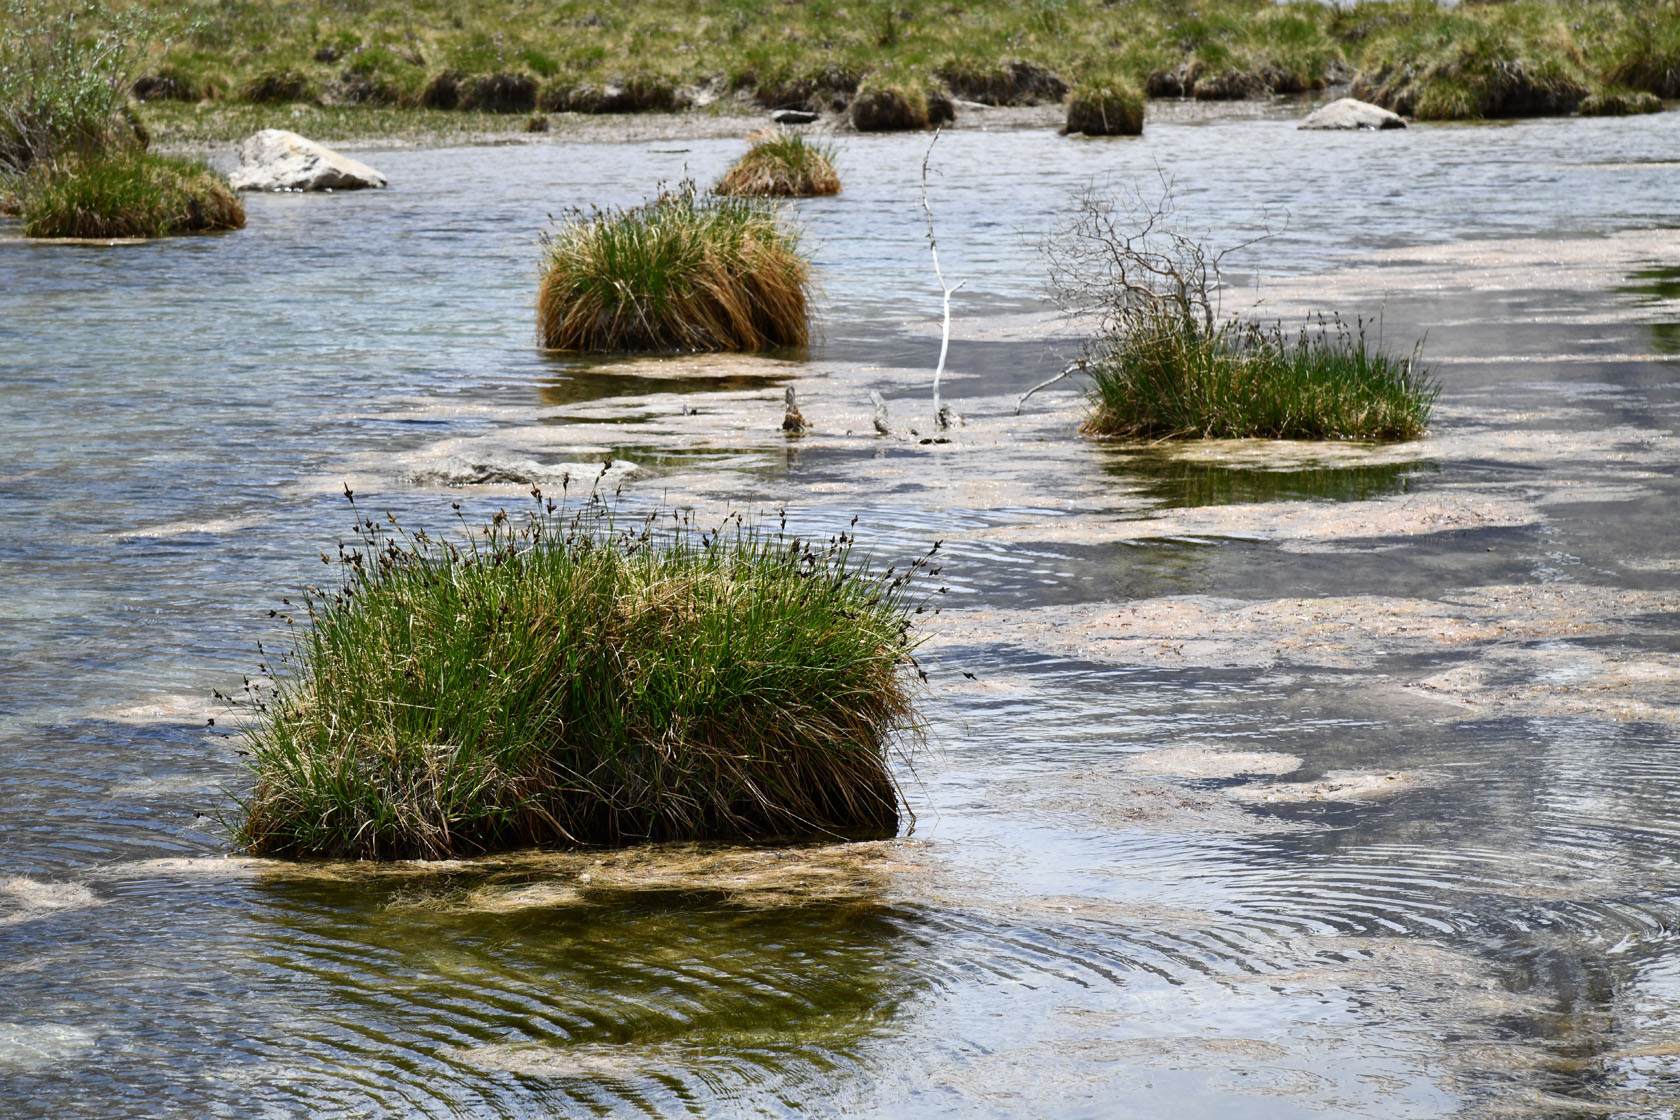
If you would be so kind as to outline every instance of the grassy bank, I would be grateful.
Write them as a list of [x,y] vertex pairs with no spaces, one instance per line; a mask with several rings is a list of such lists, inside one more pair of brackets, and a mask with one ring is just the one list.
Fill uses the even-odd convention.
[[774,206],[754,198],[702,198],[690,183],[645,205],[627,210],[574,215],[545,238],[538,296],[538,331],[541,344],[552,349],[601,352],[658,351],[753,351],[807,344],[809,265],[800,252],[797,232],[782,223]]
[[1620,87],[1670,97],[1680,92],[1680,6],[1668,0],[1643,5],[1606,0],[1517,0],[1444,9],[1427,0],[1358,3],[1345,8],[1313,2],[1140,0],[1114,5],[990,0],[911,7],[879,0],[813,0],[771,9],[730,0],[653,0],[629,6],[560,0],[536,12],[514,0],[380,2],[344,5],[307,0],[232,5],[206,0],[140,3],[166,24],[170,46],[150,59],[134,90],[149,101],[229,101],[476,110],[618,112],[685,107],[736,96],[766,107],[844,108],[871,86],[902,89],[911,102],[930,93],[999,104],[1061,100],[1070,86],[1122,83],[1155,96],[1230,99],[1309,90],[1355,78],[1372,98],[1428,116],[1484,116],[1571,111],[1584,97]]
[[1337,321],[1287,336],[1280,326],[1228,321],[1209,331],[1165,316],[1152,323],[1139,323],[1087,364],[1093,383],[1092,410],[1084,429],[1093,434],[1139,439],[1184,438],[1360,439],[1401,440],[1422,436],[1437,392],[1416,353],[1398,359],[1369,343],[1362,325],[1351,330]]
[[734,528],[708,535],[668,519],[617,532],[596,502],[570,517],[538,498],[538,513],[507,516],[456,545],[359,519],[356,547],[345,551],[346,584],[305,602],[295,673],[256,714],[248,735],[256,779],[237,832],[241,845],[259,853],[364,858],[440,858],[529,845],[616,844],[665,839],[762,839],[834,834],[892,835],[901,805],[886,759],[892,734],[916,728],[909,674],[912,581],[926,558],[904,573],[871,573],[854,560],[845,534],[819,546]]

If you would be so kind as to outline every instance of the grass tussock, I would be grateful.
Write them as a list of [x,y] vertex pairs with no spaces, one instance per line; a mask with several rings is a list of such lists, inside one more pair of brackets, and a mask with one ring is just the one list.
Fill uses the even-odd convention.
[[841,184],[833,164],[833,150],[828,146],[809,142],[797,133],[782,131],[756,135],[749,151],[729,169],[713,189],[716,194],[730,196],[787,197],[813,197],[833,195],[840,192]]
[[601,352],[658,351],[753,351],[806,345],[809,335],[808,304],[810,266],[800,251],[797,232],[782,222],[774,205],[747,197],[701,198],[691,183],[637,208],[574,215],[545,237],[538,300],[538,327],[541,344],[552,349]]
[[1140,135],[1143,129],[1144,99],[1138,90],[1123,80],[1116,79],[1107,81],[1076,86],[1068,96],[1064,132],[1070,134],[1080,133],[1091,136]]
[[38,238],[154,238],[190,232],[239,229],[245,225],[245,209],[224,177],[201,163],[135,151],[98,158],[68,161],[35,168],[22,180],[19,210],[26,236]]
[[340,590],[310,592],[291,677],[257,700],[248,738],[256,780],[237,831],[240,845],[263,854],[383,859],[452,857],[534,845],[624,844],[646,841],[894,834],[901,798],[886,761],[895,733],[918,730],[910,681],[914,579],[927,569],[931,552],[900,572],[872,573],[852,558],[852,539],[843,533],[822,546],[740,528],[706,535],[675,519],[617,532],[597,498],[569,517],[534,491],[539,509],[523,517],[502,514],[462,545],[407,533],[356,513],[358,540],[341,554],[346,577]]
[[1092,411],[1084,426],[1088,433],[1127,438],[1413,439],[1423,435],[1438,390],[1414,352],[1398,359],[1369,343],[1362,323],[1352,330],[1338,320],[1287,336],[1281,327],[1229,320],[1210,332],[1166,316],[1152,323],[1141,323],[1086,365],[1093,382]]
[[862,82],[848,109],[851,125],[860,132],[914,131],[938,127],[955,119],[955,108],[949,96],[919,80],[899,80],[873,75]]

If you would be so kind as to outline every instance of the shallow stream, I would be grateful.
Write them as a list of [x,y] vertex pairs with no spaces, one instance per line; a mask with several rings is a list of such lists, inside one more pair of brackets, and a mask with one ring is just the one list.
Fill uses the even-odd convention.
[[[937,142],[930,191],[947,279],[961,281],[945,395],[967,422],[928,444],[939,307],[916,191],[926,136],[839,140],[844,194],[797,208],[819,267],[823,340],[808,355],[589,362],[536,349],[531,298],[544,215],[644,198],[659,181],[712,180],[744,146],[737,140],[533,145],[368,153],[393,187],[369,194],[251,196],[245,232],[140,246],[31,245],[0,227],[0,1113],[20,1117],[729,1115],[1670,1117],[1680,1101],[1680,233],[1680,116],[1314,135],[1262,115],[1162,121],[1140,140],[1084,141],[1037,131],[952,131]],[[528,485],[584,487],[608,459],[625,503],[787,514],[804,534],[858,526],[882,564],[944,539],[943,611],[926,626],[934,740],[902,775],[918,818],[913,835],[885,843],[752,852],[680,848],[393,868],[276,865],[231,857],[220,820],[245,778],[226,710],[213,703],[286,639],[268,611],[309,581],[349,527],[343,485],[364,505],[434,529],[527,501]],[[1147,183],[1174,176],[1186,214],[1225,243],[1269,220],[1275,233],[1234,267],[1227,310],[1379,316],[1384,339],[1424,345],[1444,390],[1429,439],[1379,448],[1247,443],[1125,448],[1079,438],[1080,396],[1066,383],[1014,404],[1077,350],[1077,329],[1048,313],[1037,246],[1072,193],[1090,182]],[[799,439],[778,430],[787,385],[816,429]],[[874,434],[869,390],[889,398],[895,434]]]

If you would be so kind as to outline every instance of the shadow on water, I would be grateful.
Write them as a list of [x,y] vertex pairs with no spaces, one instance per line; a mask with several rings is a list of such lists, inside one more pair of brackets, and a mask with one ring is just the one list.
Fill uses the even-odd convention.
[[1169,508],[1180,508],[1306,500],[1329,501],[1364,501],[1406,493],[1423,477],[1436,472],[1434,464],[1408,463],[1285,469],[1270,469],[1186,460],[1167,452],[1111,452],[1104,464],[1105,472],[1134,485]]
[[[1680,266],[1664,266],[1637,270],[1629,275],[1630,282],[1616,290],[1638,296],[1640,305],[1650,305],[1680,301]],[[1650,323],[1653,346],[1661,353],[1680,353],[1680,321]]]
[[587,404],[609,399],[661,393],[678,394],[755,391],[782,386],[796,375],[799,367],[792,363],[803,355],[790,352],[779,352],[764,357],[778,361],[783,371],[774,373],[745,373],[720,368],[713,373],[700,361],[673,359],[669,364],[650,357],[631,363],[622,358],[594,359],[570,355],[545,355],[545,363],[554,372],[539,388],[543,404],[561,406]]

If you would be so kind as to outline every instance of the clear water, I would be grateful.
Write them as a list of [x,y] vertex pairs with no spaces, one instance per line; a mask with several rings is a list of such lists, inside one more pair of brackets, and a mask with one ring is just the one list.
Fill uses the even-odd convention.
[[[643,198],[659,180],[712,179],[741,148],[735,141],[497,147],[369,154],[394,185],[378,194],[250,197],[250,228],[237,234],[117,248],[29,245],[0,230],[0,919],[0,1111],[16,1116],[1127,1115],[1667,1115],[1680,1101],[1680,743],[1671,720],[1545,704],[1487,705],[1461,719],[1399,687],[1471,663],[1496,690],[1533,687],[1538,664],[1563,687],[1610,659],[1660,676],[1680,651],[1675,426],[1680,393],[1662,259],[1592,291],[1550,284],[1542,267],[1523,291],[1397,294],[1384,304],[1385,330],[1427,334],[1445,384],[1437,451],[1400,462],[1267,469],[1095,446],[1052,424],[975,451],[818,438],[792,449],[753,431],[701,450],[707,500],[788,506],[797,526],[831,532],[857,514],[883,558],[946,536],[952,614],[979,620],[933,656],[936,742],[909,783],[920,824],[884,883],[842,899],[755,907],[716,887],[587,890],[563,903],[496,910],[465,901],[490,872],[459,868],[427,878],[215,871],[239,746],[180,699],[233,689],[283,637],[267,611],[316,572],[348,524],[335,481],[355,476],[361,501],[428,525],[518,500],[520,492],[408,484],[411,461],[443,440],[552,439],[529,453],[563,460],[579,407],[615,401],[626,433],[612,448],[654,468],[629,501],[685,500],[696,449],[649,436],[641,418],[657,391],[696,405],[864,379],[908,414],[925,397],[939,314],[915,189],[926,137],[841,140],[845,194],[798,208],[819,265],[824,336],[808,367],[745,366],[730,382],[654,383],[536,350],[530,308],[543,215]],[[1284,279],[1318,275],[1376,249],[1501,238],[1574,238],[1671,225],[1680,207],[1673,114],[1649,118],[1317,136],[1269,119],[1156,124],[1141,141],[1090,142],[1035,132],[951,132],[938,141],[931,193],[947,277],[963,280],[948,392],[982,432],[1063,360],[1049,329],[1003,338],[993,328],[1044,308],[1037,244],[1074,189],[1172,174],[1188,211],[1223,240],[1287,210],[1287,226],[1241,267]],[[1458,604],[1489,585],[1638,592],[1638,610],[1599,609],[1588,626],[1422,650],[1340,624],[1360,656],[1126,660],[1035,646],[1008,619],[1175,596],[1230,603],[1392,596]],[[1391,508],[1472,489],[1530,503],[1536,517],[1478,529],[1344,535],[1318,550],[1215,522],[1114,538],[1114,523],[1275,503]],[[1422,776],[1402,793],[1369,800],[1236,801],[1243,776],[1138,777],[1136,759],[1179,745],[1295,755],[1294,784],[1345,772]],[[1032,476],[996,501],[963,487],[975,475]]]

